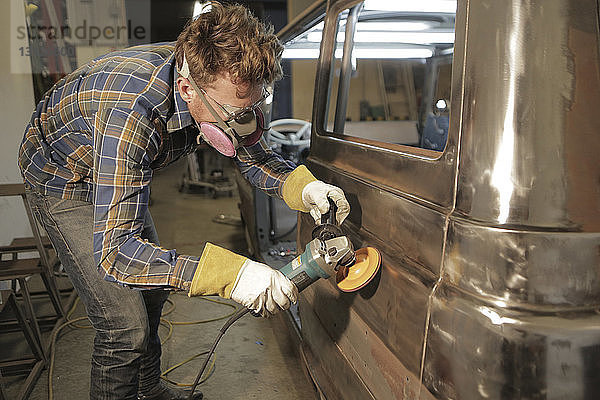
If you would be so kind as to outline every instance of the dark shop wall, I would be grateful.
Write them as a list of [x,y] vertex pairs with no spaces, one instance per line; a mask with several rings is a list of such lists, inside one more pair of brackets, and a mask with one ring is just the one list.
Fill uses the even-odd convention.
[[192,15],[194,4],[194,0],[151,0],[151,39],[152,43],[166,41],[174,41]]

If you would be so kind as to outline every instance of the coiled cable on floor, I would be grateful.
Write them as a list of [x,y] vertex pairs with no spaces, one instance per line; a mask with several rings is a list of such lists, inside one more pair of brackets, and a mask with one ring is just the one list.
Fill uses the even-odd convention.
[[[56,344],[59,334],[65,327],[70,326],[79,329],[92,329],[92,325],[81,325],[76,323],[81,321],[88,320],[88,316],[84,316],[71,319],[79,301],[79,297],[77,297],[67,314],[65,318],[66,321],[57,327],[53,332],[50,344],[50,363],[48,373],[48,400],[54,400],[53,387],[53,376],[54,372]],[[167,336],[161,340],[161,345],[168,341],[172,336],[175,325],[195,325],[218,321],[231,317],[239,311],[236,305],[228,303],[207,297],[200,296],[199,298],[203,300],[233,308],[234,310],[226,315],[208,319],[192,321],[174,321],[164,318],[175,310],[176,306],[171,299],[167,299],[166,303],[171,304],[170,308],[161,314],[160,324],[168,330]],[[205,377],[201,380],[199,375],[193,384],[182,383],[169,379],[167,375],[183,365],[203,355],[208,354],[207,361],[214,351],[214,347],[211,351],[207,351],[196,354],[189,358],[166,369],[161,375],[162,379],[174,385],[184,387],[194,387],[204,382],[211,376],[214,371],[215,363],[214,359]],[[205,364],[201,370],[202,374],[206,368]]]
[[[185,364],[203,355],[210,353],[211,352],[202,352],[194,355],[185,360],[166,369],[161,375],[162,379],[174,385],[182,387],[194,387],[206,381],[211,376],[214,371],[214,367],[215,363],[214,358],[206,377],[201,380],[193,384],[181,383],[170,379],[166,376],[176,369]],[[203,300],[233,308],[234,310],[226,315],[208,319],[192,321],[172,321],[164,319],[164,320],[172,325],[192,325],[213,322],[229,318],[238,312],[238,309],[235,305],[217,300],[207,297],[199,297]],[[175,307],[173,303],[168,298],[167,302],[171,302],[173,305],[172,309],[168,310],[163,316],[167,315],[173,311]],[[163,321],[162,317],[160,321]]]
[[[207,356],[197,376],[193,385],[192,385],[190,393],[188,397],[189,400],[193,400],[193,396],[196,388],[199,384],[205,381],[208,377],[204,378],[204,380],[201,380],[205,370],[211,357],[214,353],[216,348],[222,337],[230,326],[239,319],[251,311],[246,308],[241,308],[232,314],[232,315],[228,320],[221,328],[219,334],[216,338],[210,350],[207,352]],[[209,372],[209,375],[213,372]],[[214,365],[214,359],[213,362]]]

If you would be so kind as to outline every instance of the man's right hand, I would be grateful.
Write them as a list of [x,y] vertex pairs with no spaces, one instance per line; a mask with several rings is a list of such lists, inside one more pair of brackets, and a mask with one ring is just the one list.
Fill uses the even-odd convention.
[[239,272],[234,286],[231,292],[231,298],[258,314],[264,317],[270,317],[278,311],[288,309],[292,303],[297,301],[298,292],[296,286],[286,277],[281,272],[271,268],[267,265],[250,260],[246,260]]

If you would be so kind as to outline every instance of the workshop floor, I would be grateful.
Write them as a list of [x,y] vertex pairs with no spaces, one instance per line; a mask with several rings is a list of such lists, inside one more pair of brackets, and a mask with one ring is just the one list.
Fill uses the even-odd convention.
[[[313,386],[303,370],[301,361],[297,356],[283,318],[264,319],[246,316],[231,327],[218,345],[214,373],[199,387],[206,399],[318,399]],[[152,187],[152,213],[162,246],[177,249],[178,253],[198,255],[203,243],[209,241],[242,254],[247,253],[244,230],[234,222],[239,217],[237,192],[231,197],[214,198],[205,195],[179,193],[177,189],[185,166],[184,161],[156,173]],[[66,328],[58,339],[53,377],[54,399],[88,399],[90,362],[93,334],[93,330]],[[174,325],[171,337],[163,345],[163,370],[208,349],[225,320],[221,320],[193,325]],[[172,294],[169,299],[174,303],[165,305],[165,311],[175,307],[164,319],[178,322],[206,320],[229,314],[234,308],[197,298],[189,298],[183,294]],[[204,358],[200,357],[176,369],[169,377],[174,381],[192,383]],[[36,385],[30,399],[39,400],[48,398],[48,369],[45,369]],[[16,395],[25,377],[4,377],[9,399]],[[220,214],[233,217],[233,224],[216,223],[212,220]],[[82,306],[78,304],[72,318],[85,315]],[[161,338],[166,338],[169,332],[168,327],[160,327]],[[17,352],[20,347],[12,342],[8,345]],[[0,335],[0,347],[5,346],[4,339]]]

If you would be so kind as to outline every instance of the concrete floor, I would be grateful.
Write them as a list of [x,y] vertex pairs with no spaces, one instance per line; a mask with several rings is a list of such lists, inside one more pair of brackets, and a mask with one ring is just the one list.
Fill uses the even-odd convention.
[[[221,341],[217,350],[215,369],[209,379],[199,387],[207,399],[318,399],[312,384],[304,372],[301,361],[297,356],[283,318],[277,317],[270,320],[252,317],[248,315],[231,327]],[[209,241],[242,254],[247,253],[244,231],[240,226],[212,222],[218,214],[239,218],[237,192],[231,197],[220,197],[216,199],[204,195],[179,193],[177,189],[185,166],[184,161],[156,173],[153,183],[151,211],[163,246],[167,248],[176,248],[180,254],[198,254],[204,242]],[[53,385],[55,399],[84,399],[88,397],[90,363],[93,334],[91,329],[68,329],[60,337],[57,346]],[[163,346],[163,370],[195,354],[208,350],[225,320],[221,320],[197,325],[175,325],[172,336]],[[188,298],[184,293],[173,293],[170,297],[175,307],[174,311],[165,317],[173,321],[193,321],[209,319],[228,314],[232,311],[231,307],[209,302],[200,298]],[[202,356],[178,369],[168,376],[173,380],[185,383],[192,383],[203,360]],[[47,368],[42,374],[33,391],[30,399],[47,399],[48,375]],[[9,399],[16,394],[25,377],[5,377]],[[7,345],[18,352],[19,346],[0,335],[0,348]],[[83,306],[78,305],[73,317],[84,316]],[[160,327],[161,337],[166,338],[168,328]]]

